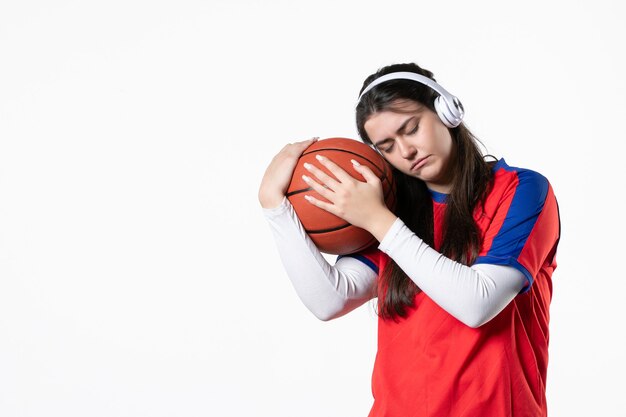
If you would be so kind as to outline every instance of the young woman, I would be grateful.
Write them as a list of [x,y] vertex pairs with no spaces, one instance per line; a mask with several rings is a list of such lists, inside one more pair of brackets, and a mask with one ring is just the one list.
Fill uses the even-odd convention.
[[[284,194],[299,156],[315,139],[287,145],[276,155],[268,167],[259,189],[259,199],[274,234],[285,269],[304,304],[320,319],[329,320],[345,314],[373,298],[378,297],[378,348],[372,379],[374,403],[369,416],[547,416],[545,390],[548,353],[548,327],[553,273],[560,230],[557,202],[547,179],[533,171],[509,166],[503,159],[487,162],[477,146],[476,139],[462,122],[463,109],[459,101],[434,81],[432,73],[412,63],[387,66],[365,80],[356,110],[357,127],[362,140],[377,149],[393,167],[399,200],[393,213],[384,204],[380,180],[366,167],[355,164],[353,173],[344,171],[327,158],[321,158],[318,166],[310,165],[305,181],[331,203],[308,197],[309,202],[371,232],[380,244],[361,253],[339,257],[334,266],[328,263],[309,239]],[[337,179],[324,174],[318,167],[325,166]]]

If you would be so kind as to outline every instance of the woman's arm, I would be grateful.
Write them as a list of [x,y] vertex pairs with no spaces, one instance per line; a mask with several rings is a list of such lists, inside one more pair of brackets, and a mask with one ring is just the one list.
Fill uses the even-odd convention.
[[276,241],[282,262],[300,298],[310,311],[321,320],[329,320],[343,315],[356,308],[375,296],[374,291],[377,273],[353,258],[341,258],[334,267],[327,262],[305,232],[285,194],[300,156],[317,138],[312,139],[289,144],[276,154],[265,171],[259,190],[258,197]]
[[523,273],[515,268],[501,265],[479,264],[469,267],[449,259],[433,249],[411,231],[401,220],[397,219],[381,241],[379,249],[388,254],[417,285],[423,291],[442,308],[466,325],[476,328],[489,321],[507,306],[510,302],[524,287],[528,282]]
[[328,263],[305,232],[292,206],[284,197],[279,206],[275,208],[264,208],[263,213],[269,224],[275,239],[283,265],[298,295],[307,308],[318,318],[325,321],[339,317],[355,309],[375,296],[377,274],[362,262],[350,257],[341,257],[333,267]]

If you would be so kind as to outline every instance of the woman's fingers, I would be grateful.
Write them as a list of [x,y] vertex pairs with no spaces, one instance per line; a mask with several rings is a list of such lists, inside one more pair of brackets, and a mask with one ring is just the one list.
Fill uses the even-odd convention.
[[[311,164],[305,164],[305,167],[321,181],[332,189],[335,190],[338,183],[348,183],[351,181],[359,181],[359,179],[352,175],[328,158],[320,155],[315,156],[320,163],[332,173],[336,177],[334,178],[327,174],[323,171]],[[362,175],[366,182],[372,184],[376,184],[380,182],[380,178],[366,165],[362,165],[356,160],[352,159],[351,162],[356,172]]]
[[374,184],[379,183],[380,179],[368,166],[362,165],[355,160],[351,160],[355,170],[363,176],[367,183]]
[[354,179],[354,177],[349,174],[342,168],[327,157],[320,155],[316,155],[316,159],[325,167],[336,177],[338,181],[343,183]]
[[313,143],[317,141],[320,138],[318,137],[313,137],[313,138],[302,141],[300,141],[293,144],[296,145],[300,147],[304,147],[304,149],[305,149]]
[[325,185],[320,184],[310,177],[306,175],[302,175],[302,179],[315,191],[320,195],[327,199],[327,200],[332,201],[334,192]]
[[313,143],[319,139],[315,137],[307,140],[285,145],[280,152],[275,155],[267,168],[262,179],[258,194],[259,201],[263,207],[267,208],[276,207],[282,200],[291,180],[293,172],[302,153]]
[[[335,190],[339,183],[344,184],[360,180],[354,176],[328,158],[321,155],[316,155],[316,159],[329,171],[334,175],[334,178],[312,164],[304,164],[305,168],[311,172],[318,179],[332,189]],[[377,178],[373,172],[366,166],[361,166],[356,160],[351,160],[355,170],[367,179],[368,177],[372,180],[376,180]],[[369,176],[365,177],[364,173]]]
[[339,183],[338,181],[314,165],[313,164],[305,163],[303,166],[323,184],[327,186],[332,190],[334,190],[338,187]]
[[281,151],[281,153],[288,153],[294,157],[299,158],[302,153],[313,143],[317,141],[320,137],[313,137],[313,138],[306,140],[296,142],[285,145]]
[[340,215],[335,205],[334,204],[325,202],[315,198],[309,195],[305,195],[304,198],[308,201],[315,206],[316,206],[327,211],[332,214],[338,216]]
[[[359,227],[367,226],[371,223],[373,213],[381,213],[380,208],[387,210],[384,203],[381,181],[370,168],[355,161],[352,162],[353,167],[342,168],[326,158],[322,158],[320,162],[327,169],[344,181],[338,181],[321,169],[310,164],[305,165],[314,178],[304,174],[303,178],[313,191],[320,195],[305,195],[306,200],[316,206]],[[348,174],[353,168],[355,177]],[[366,181],[357,179],[358,175],[362,176]]]

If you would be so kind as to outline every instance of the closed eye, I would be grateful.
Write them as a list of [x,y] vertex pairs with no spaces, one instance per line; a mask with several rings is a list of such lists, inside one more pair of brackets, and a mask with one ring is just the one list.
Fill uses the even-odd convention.
[[393,142],[381,149],[384,153],[391,153],[393,149],[394,146]]
[[377,149],[378,149],[383,152],[388,153],[392,150],[394,143],[395,142],[391,139],[387,139],[375,145]]

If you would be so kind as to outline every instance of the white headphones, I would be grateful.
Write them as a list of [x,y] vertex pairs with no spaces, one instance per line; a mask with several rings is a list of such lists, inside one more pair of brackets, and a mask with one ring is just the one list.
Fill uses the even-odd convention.
[[452,95],[441,86],[431,79],[416,73],[410,72],[394,72],[382,76],[376,79],[365,88],[359,97],[358,102],[369,91],[376,86],[384,82],[392,80],[401,79],[411,80],[426,85],[441,95],[435,99],[434,106],[438,115],[441,120],[447,127],[452,128],[457,127],[462,121],[464,114],[464,109],[459,99]]

